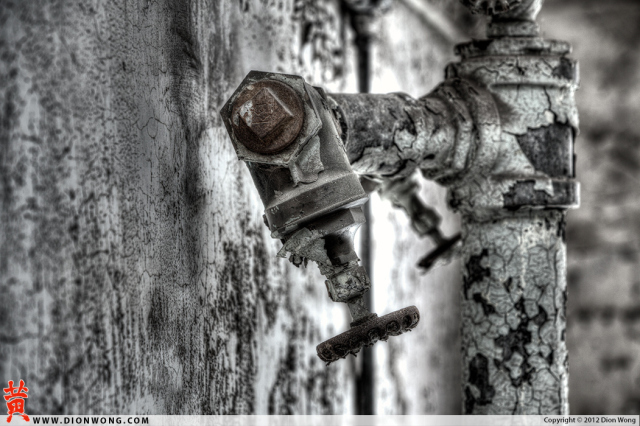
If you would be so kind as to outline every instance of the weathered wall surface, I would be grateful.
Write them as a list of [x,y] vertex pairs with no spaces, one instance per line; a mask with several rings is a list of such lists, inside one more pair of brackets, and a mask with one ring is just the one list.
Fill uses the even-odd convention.
[[261,219],[262,207],[245,166],[237,160],[216,112],[251,68],[297,73],[332,90],[342,90],[345,77],[341,9],[336,1],[148,1],[144,0],[46,1],[4,1],[0,7],[0,290],[0,382],[23,379],[30,390],[27,413],[343,413],[351,411],[352,375],[346,362],[327,368],[315,355],[315,344],[347,327],[346,311],[330,303],[316,267],[300,272],[275,256],[279,243],[269,237]]
[[640,267],[638,183],[640,176],[640,128],[637,123],[640,112],[640,57],[637,46],[640,35],[640,4],[635,1],[587,1],[547,0],[539,19],[546,37],[569,41],[574,47],[573,57],[580,61],[581,83],[576,99],[580,113],[581,132],[575,145],[577,177],[581,183],[581,207],[567,215],[568,292],[567,339],[569,355],[569,395],[571,412],[577,414],[638,414],[640,410]]

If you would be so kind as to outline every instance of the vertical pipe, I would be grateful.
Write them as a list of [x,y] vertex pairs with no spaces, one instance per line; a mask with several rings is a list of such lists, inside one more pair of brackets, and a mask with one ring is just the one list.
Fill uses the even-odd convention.
[[463,393],[465,414],[568,414],[568,387],[567,352],[565,340],[566,316],[566,259],[564,237],[565,212],[558,210],[530,210],[487,221],[478,221],[466,216],[463,222],[463,232],[465,240],[462,298]]
[[564,236],[566,209],[578,206],[578,186],[574,179],[573,160],[573,142],[578,124],[574,95],[578,80],[576,63],[565,56],[571,51],[567,43],[541,39],[535,19],[543,0],[525,0],[505,15],[494,15],[487,28],[487,39],[459,45],[456,51],[463,59],[447,68],[447,78],[464,78],[488,89],[495,101],[500,119],[500,134],[494,138],[502,147],[499,161],[493,167],[490,180],[479,180],[475,188],[452,188],[450,199],[463,215],[463,236],[462,341],[463,413],[468,414],[568,414],[568,357],[565,339],[567,290],[566,281],[566,250]]
[[[370,14],[365,14],[350,12],[351,25],[355,34],[355,42],[357,58],[357,75],[358,91],[362,93],[369,93],[370,87],[371,35],[369,31],[369,25],[374,16]],[[375,415],[374,385],[375,363],[373,348],[364,348],[361,353],[360,373],[356,376],[356,413],[360,415]],[[368,271],[372,286],[374,278],[371,269],[372,264],[371,241],[371,205],[369,200],[363,207],[365,222],[360,228],[360,254],[362,266]],[[372,290],[364,294],[365,307],[373,312],[373,301]]]
[[[567,414],[567,358],[564,338],[566,275],[564,220],[566,209],[578,206],[578,186],[573,173],[573,139],[577,126],[574,98],[577,77],[576,64],[565,57],[569,47],[562,43],[522,37],[518,39],[479,41],[458,47],[464,58],[447,69],[448,80],[420,100],[381,95],[332,95],[343,111],[350,131],[347,145],[355,171],[401,175],[406,164],[418,165],[423,173],[448,186],[450,206],[462,214],[464,278],[462,309],[462,387],[465,414]],[[384,155],[370,156],[365,148],[374,146],[384,147]],[[390,132],[389,129],[406,129],[413,122],[412,132]]]

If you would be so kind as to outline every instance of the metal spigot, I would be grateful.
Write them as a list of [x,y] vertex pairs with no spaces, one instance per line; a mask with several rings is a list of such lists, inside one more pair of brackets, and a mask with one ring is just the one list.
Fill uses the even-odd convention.
[[352,317],[351,329],[316,346],[318,356],[328,364],[351,354],[355,355],[363,347],[410,330],[419,323],[419,312],[414,305],[381,317],[368,311],[361,296],[370,289],[370,280],[352,246],[355,233],[364,220],[362,206],[368,198],[350,164],[345,150],[342,131],[334,113],[334,106],[322,89],[310,86],[299,76],[251,71],[220,112],[239,159],[245,161],[265,207],[264,219],[274,238],[281,239],[284,244],[278,255],[289,259],[295,266],[306,265],[308,260],[315,261],[326,278],[325,284],[332,301],[347,303]]

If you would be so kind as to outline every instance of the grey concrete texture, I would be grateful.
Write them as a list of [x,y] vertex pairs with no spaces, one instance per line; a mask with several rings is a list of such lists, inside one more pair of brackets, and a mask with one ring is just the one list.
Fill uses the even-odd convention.
[[262,221],[262,206],[245,165],[238,161],[217,112],[250,69],[289,71],[332,90],[345,90],[342,12],[337,2],[282,2],[275,4],[249,0],[239,2],[110,0],[91,2],[35,1],[3,1],[0,5],[0,219],[0,382],[24,380],[30,391],[28,414],[137,414],[351,413],[353,376],[347,362],[327,368],[315,355],[315,344],[348,327],[347,313],[328,299],[321,275],[314,268],[302,272],[276,256],[280,243],[271,239]]

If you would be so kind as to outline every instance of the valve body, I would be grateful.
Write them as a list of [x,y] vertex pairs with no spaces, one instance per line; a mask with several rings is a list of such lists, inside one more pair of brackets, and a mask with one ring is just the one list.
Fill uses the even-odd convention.
[[368,311],[362,299],[363,294],[370,289],[370,281],[366,271],[360,264],[353,243],[355,233],[365,219],[361,208],[368,198],[351,166],[344,146],[343,133],[334,111],[337,106],[321,89],[312,87],[296,76],[252,71],[220,111],[239,158],[245,161],[265,207],[264,219],[273,237],[283,240],[283,246],[278,255],[287,258],[298,267],[309,260],[316,261],[321,272],[327,279],[325,283],[330,297],[333,301],[347,303],[353,319],[352,329],[317,346],[318,357],[328,363],[358,352],[363,347],[414,328],[419,320],[418,309],[412,306],[381,317]]

